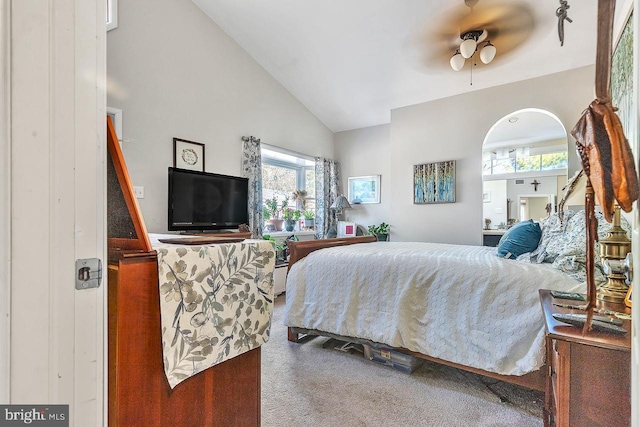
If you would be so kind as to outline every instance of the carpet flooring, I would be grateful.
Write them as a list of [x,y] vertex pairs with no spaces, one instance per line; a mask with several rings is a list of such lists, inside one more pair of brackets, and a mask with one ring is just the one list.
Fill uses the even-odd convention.
[[408,374],[366,359],[359,353],[351,353],[335,350],[333,346],[323,347],[328,338],[319,337],[303,344],[292,343],[286,340],[286,329],[283,323],[284,307],[284,295],[276,298],[272,322],[271,338],[262,348],[262,427],[331,426],[435,426],[439,427],[470,426],[542,426],[543,393],[498,381],[453,368],[426,361],[412,373]]

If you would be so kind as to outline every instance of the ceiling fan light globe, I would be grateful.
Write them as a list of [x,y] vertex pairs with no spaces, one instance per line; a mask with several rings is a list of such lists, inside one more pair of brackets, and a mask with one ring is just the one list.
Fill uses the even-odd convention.
[[450,64],[453,70],[455,71],[459,71],[463,68],[465,63],[465,59],[460,53],[456,53],[456,54],[452,56],[450,60]]
[[482,48],[480,52],[480,57],[481,61],[485,64],[489,64],[494,59],[496,54],[496,50],[495,46],[489,44]]
[[460,45],[460,52],[462,56],[466,59],[470,58],[475,53],[476,49],[476,41],[473,39],[465,39]]

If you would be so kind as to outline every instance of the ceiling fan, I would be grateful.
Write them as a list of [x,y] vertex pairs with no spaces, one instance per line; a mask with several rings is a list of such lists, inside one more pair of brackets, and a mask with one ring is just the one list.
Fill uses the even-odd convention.
[[437,20],[437,24],[425,31],[424,36],[427,41],[428,51],[425,59],[429,67],[450,65],[456,72],[464,67],[467,58],[475,65],[490,63],[495,57],[502,59],[521,45],[529,38],[535,26],[534,12],[527,2],[523,0],[464,0],[464,5],[460,5],[446,12],[442,18]]

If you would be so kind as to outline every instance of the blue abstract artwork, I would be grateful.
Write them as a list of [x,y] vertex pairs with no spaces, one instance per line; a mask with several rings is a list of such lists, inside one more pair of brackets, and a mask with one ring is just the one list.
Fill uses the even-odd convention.
[[414,204],[445,203],[450,203],[455,202],[455,160],[448,161],[414,165],[413,175],[414,179]]

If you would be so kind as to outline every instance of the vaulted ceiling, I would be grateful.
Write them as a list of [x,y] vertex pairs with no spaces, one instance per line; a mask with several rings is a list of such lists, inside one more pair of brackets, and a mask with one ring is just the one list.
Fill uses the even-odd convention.
[[[560,46],[556,13],[559,0],[482,0],[471,10],[460,0],[241,0],[193,0],[199,7],[327,126],[334,132],[389,123],[391,110],[398,108],[493,86],[528,79],[592,64],[595,60],[596,0],[569,0],[568,16],[573,22],[565,22],[565,46]],[[457,33],[476,18],[493,28],[491,38],[497,49],[495,60],[486,66],[478,60],[471,73],[470,60],[459,73],[450,68],[449,59],[460,42]],[[618,11],[625,9],[631,0],[618,0]],[[518,33],[517,46],[505,36],[509,33]]]

